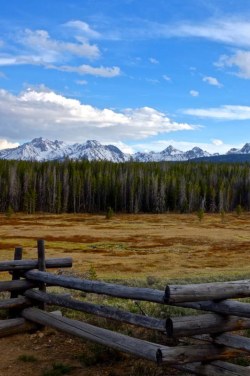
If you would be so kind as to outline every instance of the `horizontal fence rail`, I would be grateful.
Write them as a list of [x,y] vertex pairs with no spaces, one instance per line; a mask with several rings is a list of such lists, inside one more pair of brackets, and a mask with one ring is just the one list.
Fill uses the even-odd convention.
[[32,270],[25,273],[25,277],[30,281],[43,282],[53,286],[54,285],[86,292],[100,294],[127,299],[140,300],[164,304],[165,295],[164,291],[151,289],[147,288],[142,288],[130,287],[122,285],[108,283],[66,276],[56,275],[46,272]]
[[99,305],[91,303],[84,302],[74,299],[58,295],[59,294],[44,293],[40,291],[36,290],[29,290],[25,292],[25,296],[36,301],[43,302],[50,305],[56,305],[95,315],[106,318],[150,329],[157,330],[161,332],[168,332],[168,327],[171,328],[171,322],[169,325],[168,323],[170,319],[159,319],[155,318],[132,313],[115,308],[103,305]]
[[232,315],[242,317],[250,318],[250,304],[231,300],[225,300],[223,301],[218,302],[212,301],[201,301],[195,302],[177,303],[176,306],[177,306],[185,308],[190,308],[198,310],[217,312],[218,313],[228,315]]
[[164,304],[171,304],[192,302],[198,302],[204,300],[219,300],[231,298],[235,298],[250,297],[250,281],[238,281],[218,283],[211,283],[196,285],[171,285],[166,287],[165,291],[147,288],[140,288],[89,280],[65,276],[60,276],[45,272],[32,270],[25,273],[25,277],[29,280],[43,282],[51,285],[55,285],[67,288],[79,290],[91,293],[102,294],[127,299],[131,299],[147,301]]
[[0,320],[0,338],[3,337],[11,335],[25,332],[30,331],[37,329],[37,325],[31,322],[26,320],[23,318],[16,318],[14,319]]
[[1,281],[0,282],[0,292],[4,292],[7,291],[11,292],[13,291],[20,292],[37,286],[37,283],[22,279],[24,280]]
[[239,350],[230,349],[223,346],[207,345],[169,347],[152,343],[134,338],[118,333],[75,320],[69,319],[65,317],[59,317],[35,308],[27,308],[22,313],[23,317],[35,323],[49,326],[64,332],[108,346],[114,349],[130,353],[146,359],[155,361],[159,364],[163,363],[170,364],[174,364],[176,363],[183,364],[202,360],[225,359],[229,357],[234,357],[240,354]]
[[[15,260],[11,261],[1,261],[0,264],[0,272],[3,271],[23,271],[31,269],[35,269],[38,268],[38,260]],[[47,259],[45,264],[47,269],[48,268],[59,268],[72,267],[72,258],[50,258],[52,259]]]

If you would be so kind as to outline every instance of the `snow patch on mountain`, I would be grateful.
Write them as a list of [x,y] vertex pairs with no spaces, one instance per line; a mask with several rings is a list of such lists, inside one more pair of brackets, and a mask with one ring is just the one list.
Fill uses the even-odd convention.
[[158,153],[153,152],[147,153],[136,153],[133,157],[136,161],[145,162],[152,161],[150,162],[167,161],[186,161],[192,159],[203,157],[212,156],[209,153],[197,147],[195,147],[191,150],[185,152],[176,149],[171,145],[162,151]]
[[250,143],[246,143],[241,149],[233,148],[229,150],[226,154],[228,155],[229,154],[250,154]]
[[[184,161],[213,156],[199,147],[195,147],[185,152],[177,149],[170,145],[160,152],[138,152],[132,155],[123,153],[119,148],[113,145],[103,145],[99,142],[95,140],[89,140],[84,143],[77,143],[70,145],[58,140],[53,141],[40,137],[38,137],[15,148],[0,150],[0,159],[15,160],[41,161],[54,160],[63,160],[67,159],[76,160],[100,161],[104,160],[114,162],[124,162],[128,161],[149,162],[172,161]],[[226,154],[250,154],[250,143],[246,143],[241,149],[230,149]]]
[[17,160],[43,161],[52,160],[63,160],[67,158],[75,160],[82,159],[91,161],[94,160],[105,160],[115,162],[124,162],[130,159],[128,155],[123,153],[120,149],[112,145],[101,145],[98,141],[90,140],[82,144],[78,144],[68,145],[61,141],[56,140],[52,141],[39,137],[16,148],[10,149],[5,149],[0,151],[0,159]]

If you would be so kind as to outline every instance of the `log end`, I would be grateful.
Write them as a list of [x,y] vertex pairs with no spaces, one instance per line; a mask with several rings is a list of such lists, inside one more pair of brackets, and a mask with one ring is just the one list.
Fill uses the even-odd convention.
[[172,337],[173,337],[173,322],[171,318],[167,318],[166,321],[165,325],[167,336]]
[[159,348],[156,352],[156,361],[159,366],[162,362],[162,357],[163,359],[162,352]]
[[165,304],[168,304],[170,299],[170,289],[168,285],[167,285],[165,289],[164,297],[163,300]]

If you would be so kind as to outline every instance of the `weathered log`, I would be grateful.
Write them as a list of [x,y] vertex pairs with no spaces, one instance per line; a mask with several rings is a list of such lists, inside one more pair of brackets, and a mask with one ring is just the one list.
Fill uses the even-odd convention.
[[193,302],[179,303],[175,304],[180,307],[189,308],[206,311],[215,312],[228,315],[232,315],[241,317],[250,318],[250,304],[231,300],[225,300],[220,302],[210,301],[203,301]]
[[214,361],[208,364],[200,363],[185,364],[184,366],[174,366],[174,368],[187,372],[191,372],[197,375],[202,376],[249,376],[249,371],[248,367],[244,367],[237,365],[221,361]]
[[[15,249],[14,256],[14,260],[20,260],[22,259],[22,255],[23,251],[22,247],[16,247]],[[20,279],[20,275],[18,271],[14,271],[12,275],[12,280],[18,280]],[[18,294],[16,291],[12,291],[11,294],[11,298],[17,298]],[[11,315],[15,315],[15,311],[14,310],[11,314]]]
[[168,325],[169,320],[167,319],[164,320],[132,313],[115,308],[111,307],[84,302],[56,294],[44,293],[40,291],[36,290],[28,290],[25,292],[25,296],[33,300],[39,301],[51,305],[56,305],[84,312],[119,321],[142,327],[160,331],[162,332],[166,332]]
[[[0,264],[0,271],[23,271],[33,269],[37,269],[38,267],[38,260],[14,260],[12,261],[1,261]],[[60,268],[72,267],[72,258],[52,258],[46,260],[46,268],[55,268],[62,267]]]
[[[41,239],[37,241],[38,260],[38,270],[44,272],[46,271],[45,251],[45,245],[44,240]],[[46,292],[46,283],[42,282],[40,283],[39,284],[39,291],[44,292]],[[45,309],[45,305],[44,302],[40,302],[39,304],[39,308],[41,309]]]
[[55,285],[71,289],[79,290],[92,293],[101,294],[123,298],[127,299],[142,300],[154,302],[159,303],[164,303],[164,291],[151,289],[147,288],[138,288],[96,281],[83,279],[78,278],[55,275],[51,273],[45,272],[41,272],[34,270],[27,271],[24,275],[30,280],[40,282],[44,282],[50,285]]
[[[202,314],[204,315],[192,316],[174,317],[168,320],[172,320],[172,336],[174,337],[193,336],[199,334],[226,332],[239,330],[246,329],[250,329],[250,319],[246,318],[246,319],[235,317],[237,316],[226,316],[215,314]],[[168,334],[171,335],[170,331]]]
[[20,297],[8,299],[0,300],[0,309],[22,309],[31,305],[31,302],[26,298],[22,296],[20,296]]
[[54,328],[58,330],[75,336],[102,344],[116,349],[122,351],[156,362],[161,359],[158,359],[160,352],[161,345],[151,343],[138,339],[130,338],[130,337],[85,323],[63,317],[58,317],[36,308],[29,308],[31,309],[26,309],[22,312],[22,316],[31,321],[42,325],[46,325]]
[[195,336],[194,338],[202,341],[219,344],[244,351],[250,352],[250,338],[245,337],[238,335],[226,333],[222,333],[215,336],[205,335]]
[[120,285],[71,277],[62,276],[58,276],[48,273],[33,270],[25,273],[26,277],[29,279],[50,284],[98,294],[103,294],[128,299],[144,300],[164,304],[173,304],[185,302],[192,302],[206,300],[218,300],[230,298],[245,297],[250,296],[250,281],[238,281],[218,283],[213,283],[190,285],[171,285],[166,287],[165,291],[158,290],[147,288],[139,288]]
[[22,311],[22,316],[28,320],[42,325],[46,325],[67,333],[89,340],[96,342],[103,345],[147,359],[155,361],[159,363],[174,364],[183,364],[203,360],[224,359],[238,355],[240,351],[228,349],[223,346],[208,345],[182,346],[173,348],[133,338],[127,336],[122,334],[81,322],[63,317],[57,317],[36,308],[29,308]]
[[162,363],[178,365],[179,364],[184,364],[199,361],[206,362],[217,359],[222,359],[224,360],[238,356],[242,353],[237,350],[228,348],[224,346],[208,345],[191,345],[189,346],[181,346],[166,348],[161,349],[162,357]]
[[14,318],[16,319],[0,320],[0,337],[3,337],[19,333],[27,332],[35,330],[38,326],[28,321],[23,318]]
[[209,283],[200,284],[182,285],[171,285],[166,287],[165,296],[165,303],[171,304],[185,302],[189,302],[213,300],[220,300],[234,298],[242,298],[250,296],[250,280],[244,280],[240,281],[223,282]]
[[9,291],[9,292],[14,291],[23,291],[37,286],[37,283],[25,280],[16,280],[12,281],[0,281],[0,292]]

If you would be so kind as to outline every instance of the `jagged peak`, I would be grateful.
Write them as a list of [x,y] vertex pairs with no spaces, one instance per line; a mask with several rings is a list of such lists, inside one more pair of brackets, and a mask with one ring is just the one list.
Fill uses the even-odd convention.
[[[177,149],[170,145],[161,152],[156,152],[152,151],[148,152],[138,152],[132,155],[123,153],[119,148],[113,145],[103,145],[99,142],[95,140],[88,140],[84,143],[77,143],[69,145],[59,140],[52,141],[42,137],[36,137],[31,141],[23,144],[15,148],[10,149],[0,150],[0,159],[6,159],[29,160],[45,161],[43,160],[62,160],[66,158],[77,160],[77,159],[100,160],[107,160],[115,162],[122,162],[131,160],[143,162],[172,161],[183,161],[195,159],[203,157],[209,157],[212,155],[197,146],[194,147],[190,150],[184,152]],[[232,148],[226,154],[250,154],[250,143],[246,143],[241,149]]]
[[86,147],[92,147],[90,148],[95,147],[99,147],[103,145],[99,144],[101,143],[95,140],[87,140],[85,144]]
[[181,154],[184,152],[182,151],[181,151],[175,148],[171,145],[168,146],[168,147],[164,149],[164,150],[160,153],[169,155],[176,154]]
[[33,144],[48,142],[52,142],[50,141],[49,140],[42,137],[38,137],[33,139],[31,140],[33,141],[27,142]]
[[250,143],[246,143],[241,149],[240,151],[243,153],[250,153]]
[[191,150],[195,152],[204,152],[204,150],[199,147],[196,146],[191,149]]

